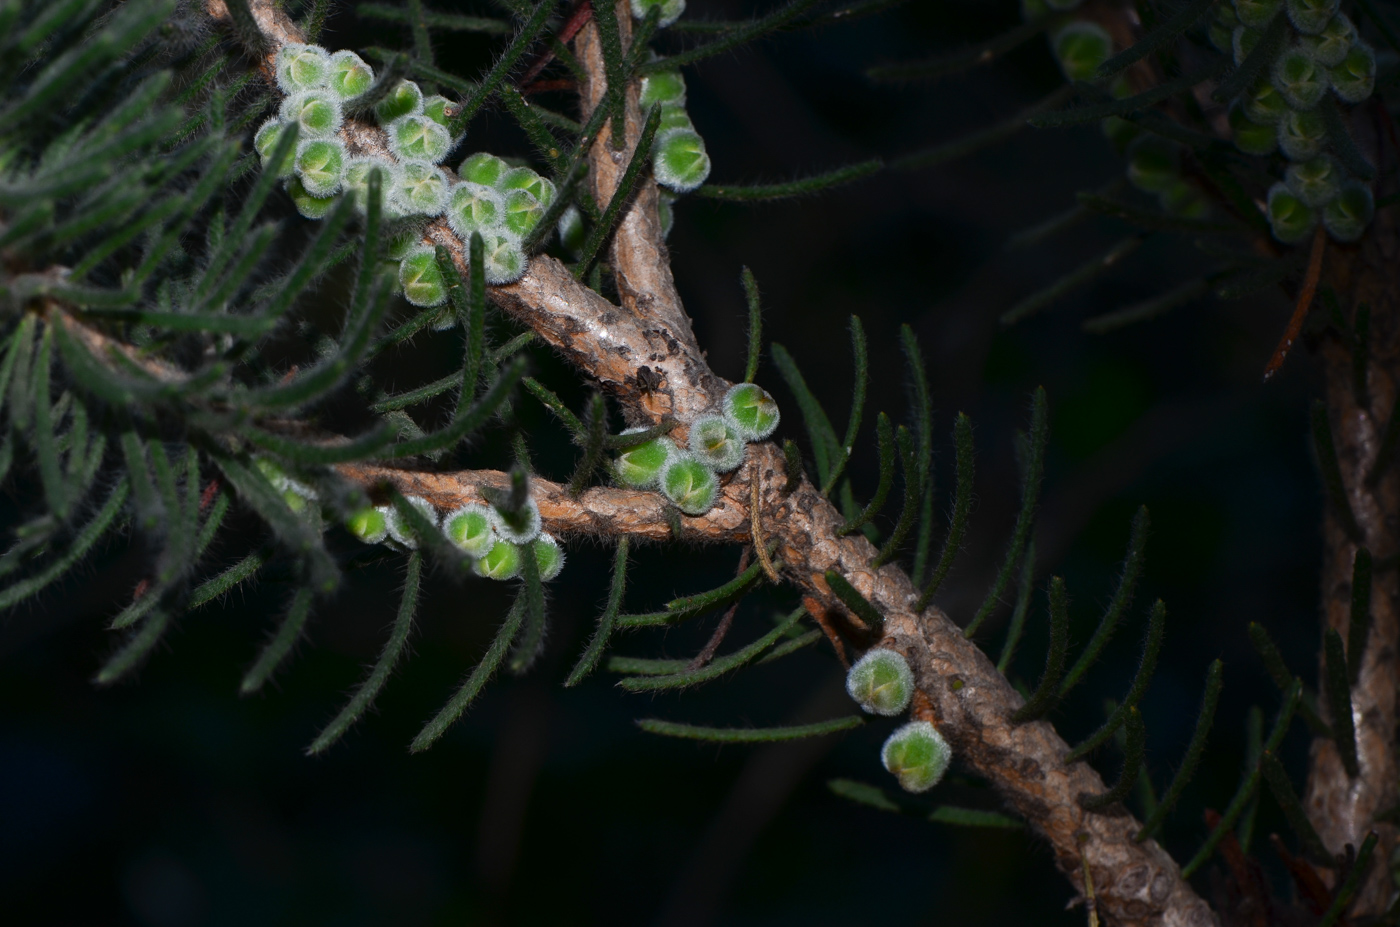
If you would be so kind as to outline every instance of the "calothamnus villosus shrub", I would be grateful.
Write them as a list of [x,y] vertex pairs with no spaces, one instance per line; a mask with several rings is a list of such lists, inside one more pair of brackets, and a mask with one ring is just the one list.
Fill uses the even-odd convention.
[[[126,528],[157,553],[110,625],[125,638],[95,677],[109,685],[142,665],[178,619],[277,565],[296,579],[276,628],[242,680],[243,693],[262,689],[367,545],[403,566],[401,603],[377,665],[308,749],[329,750],[369,708],[405,655],[429,558],[453,581],[513,580],[515,597],[487,651],[411,745],[416,753],[438,741],[500,668],[526,673],[547,639],[546,584],[566,565],[560,537],[589,534],[617,544],[606,605],[567,686],[606,665],[629,693],[684,689],[824,641],[848,667],[847,692],[866,715],[903,718],[874,757],[907,793],[935,789],[955,759],[994,786],[1047,842],[1072,885],[1111,923],[1207,924],[1216,917],[1189,881],[1218,848],[1248,849],[1236,826],[1264,785],[1282,807],[1314,872],[1313,918],[1394,917],[1386,861],[1395,847],[1394,705],[1372,698],[1395,680],[1362,655],[1389,647],[1366,590],[1395,582],[1369,552],[1395,549],[1394,527],[1374,517],[1400,434],[1400,417],[1346,443],[1375,451],[1338,456],[1327,406],[1313,410],[1313,434],[1330,503],[1329,589],[1349,589],[1347,634],[1325,632],[1319,696],[1304,689],[1260,625],[1249,632],[1282,696],[1271,731],[1256,730],[1238,792],[1182,866],[1152,840],[1192,779],[1211,731],[1224,677],[1218,660],[1207,675],[1193,738],[1159,802],[1144,765],[1146,728],[1138,706],[1153,676],[1168,616],[1161,601],[1148,610],[1141,663],[1127,693],[1094,732],[1071,748],[1045,719],[1085,677],[1131,607],[1149,527],[1145,508],[1134,521],[1121,575],[1093,634],[1071,662],[1067,588],[1057,576],[1047,586],[1049,641],[1037,683],[1015,672],[1036,576],[1033,533],[1048,440],[1048,399],[1037,390],[1021,455],[1020,508],[990,589],[962,627],[933,604],[963,543],[973,502],[971,421],[954,419],[955,477],[941,550],[934,545],[933,398],[913,329],[901,330],[911,397],[906,423],[875,417],[876,485],[864,494],[847,469],[860,444],[869,371],[864,326],[850,319],[855,372],[850,416],[839,434],[786,348],[771,345],[773,363],[801,412],[811,467],[791,437],[778,446],[779,405],[756,380],[763,350],[759,288],[745,270],[750,338],[744,379],[732,385],[709,368],[672,281],[664,243],[682,196],[757,202],[819,192],[887,169],[917,170],[969,154],[1022,128],[1100,124],[1139,200],[1100,190],[1082,193],[1073,212],[1020,236],[1031,245],[1092,211],[1133,228],[1112,250],[1005,310],[1012,325],[1119,264],[1151,233],[1234,236],[1250,245],[1181,287],[1087,325],[1106,332],[1215,292],[1236,294],[1285,283],[1298,306],[1268,372],[1279,369],[1319,292],[1341,345],[1328,401],[1372,420],[1370,307],[1355,294],[1394,293],[1367,261],[1395,243],[1377,154],[1387,135],[1395,31],[1369,0],[1186,0],[1171,10],[1128,3],[1026,0],[1020,25],[978,48],[870,70],[873,80],[916,80],[987,64],[1044,33],[1068,84],[1007,124],[926,150],[775,185],[708,184],[712,161],[688,111],[684,68],[779,30],[836,25],[897,4],[796,0],[687,44],[684,0],[521,4],[516,23],[370,4],[360,14],[411,26],[413,52],[315,45],[328,5],[315,1],[299,23],[272,0],[174,1],[0,0],[0,302],[3,306],[1,475],[36,501],[0,560],[0,607],[31,601]],[[762,584],[788,589],[800,603],[750,644],[718,656],[730,617],[694,661],[605,657],[620,628],[666,627],[736,606]],[[623,613],[632,539],[728,542],[746,550],[734,580],[647,612]],[[461,354],[460,368],[416,390],[388,393],[371,363],[424,331]],[[579,455],[567,485],[536,473],[517,408],[519,385],[558,419]],[[432,32],[464,28],[509,36],[494,65],[472,82],[436,67]],[[651,733],[724,743],[827,736],[865,723],[853,714],[795,728],[714,728],[645,718]],[[598,391],[579,414],[526,371],[535,348],[553,349]],[[228,568],[211,572],[203,558],[233,509],[246,511],[270,537]],[[534,149],[528,159],[473,150],[473,122],[488,103],[507,112]],[[1296,717],[1315,737],[1312,802],[1305,808],[1275,755]],[[279,188],[313,228],[282,266],[270,260],[286,229],[263,219]],[[346,285],[336,336],[299,316],[301,296],[330,279]],[[577,120],[531,101],[549,67],[578,92]],[[974,640],[1004,601],[1015,604],[995,666]],[[468,442],[494,429],[507,437],[508,469],[486,470]],[[932,819],[979,826],[1019,826],[998,812],[940,805]],[[1117,782],[1108,787],[1084,759],[1112,740],[1124,756]],[[903,807],[876,786],[837,780],[835,792],[884,810]],[[448,424],[426,428],[423,404],[453,398]],[[1359,737],[1353,722],[1385,714],[1386,738]],[[1153,796],[1136,822],[1128,808],[1135,790]],[[1345,793],[1346,819],[1316,810]],[[628,425],[614,434],[606,391]],[[1356,271],[1323,279],[1325,259]],[[410,317],[389,315],[401,295]],[[498,340],[507,319],[523,331]]]

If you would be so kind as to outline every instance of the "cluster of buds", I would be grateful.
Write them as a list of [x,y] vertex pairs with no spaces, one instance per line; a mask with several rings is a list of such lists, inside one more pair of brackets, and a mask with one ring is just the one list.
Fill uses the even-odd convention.
[[[927,791],[941,781],[951,763],[952,751],[946,740],[933,724],[927,721],[910,721],[897,728],[885,741],[881,753],[883,764],[905,790],[916,793]],[[896,716],[904,713],[910,705],[915,686],[913,673],[905,657],[896,651],[884,648],[876,648],[869,651],[849,669],[846,681],[847,692],[866,713],[884,716]]]

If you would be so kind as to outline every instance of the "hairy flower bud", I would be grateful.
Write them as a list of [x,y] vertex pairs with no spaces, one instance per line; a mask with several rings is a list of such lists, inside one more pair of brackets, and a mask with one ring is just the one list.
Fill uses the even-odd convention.
[[1358,38],[1356,27],[1345,14],[1338,13],[1327,24],[1319,34],[1300,37],[1298,47],[1321,65],[1328,68],[1335,67],[1343,62]]
[[1311,109],[1320,101],[1329,84],[1327,71],[1301,49],[1294,47],[1284,51],[1275,62],[1271,74],[1273,84],[1291,108],[1302,110]]
[[1249,90],[1242,94],[1240,101],[1245,113],[1251,121],[1262,124],[1275,125],[1291,111],[1288,103],[1269,80],[1260,80]]
[[441,95],[433,95],[424,99],[422,114],[443,127],[447,127],[451,117],[457,111],[456,104]]
[[648,74],[642,78],[639,99],[639,106],[644,113],[654,105],[670,104],[683,106],[686,100],[686,88],[684,79],[679,70],[668,70]]
[[513,282],[523,275],[527,261],[519,239],[512,235],[494,231],[483,235],[484,275],[487,282],[493,285],[500,285]]
[[368,204],[368,190],[370,173],[377,167],[380,172],[381,206],[387,205],[400,178],[401,169],[399,165],[376,155],[351,157],[347,162],[343,182],[344,191],[355,195],[355,207],[362,214],[366,211]]
[[[613,473],[621,484],[634,489],[652,489],[656,487],[665,464],[678,452],[674,444],[668,437],[662,436],[626,449],[613,462]],[[623,435],[641,432],[645,428],[632,428],[624,431]]]
[[674,129],[684,129],[694,131],[694,125],[684,106],[672,104],[662,104],[658,125],[658,134]]
[[673,129],[657,136],[655,142],[653,172],[658,183],[680,193],[689,192],[699,187],[709,175],[711,163],[701,136],[694,131],[683,129]]
[[1277,126],[1272,124],[1261,124],[1250,119],[1245,110],[1245,106],[1238,101],[1229,109],[1229,121],[1235,146],[1242,152],[1255,155],[1266,155],[1271,153],[1277,148],[1278,132]]
[[314,89],[288,96],[283,102],[278,113],[283,121],[299,123],[299,138],[304,139],[333,137],[343,123],[343,114],[339,100],[329,91],[322,89]]
[[541,579],[546,582],[556,578],[563,568],[565,561],[565,555],[557,540],[547,533],[542,534],[531,543],[530,547],[536,559]]
[[398,279],[406,299],[413,305],[426,308],[442,305],[447,299],[445,284],[437,262],[435,248],[420,245],[415,247],[400,261]]
[[1236,65],[1241,65],[1262,37],[1262,33],[1245,25],[1241,25],[1236,27],[1232,35],[1231,46],[1232,56]]
[[1317,212],[1289,190],[1285,184],[1280,182],[1273,185],[1268,192],[1268,215],[1274,237],[1285,244],[1295,244],[1307,238],[1317,223]]
[[422,114],[408,114],[390,123],[387,129],[390,150],[401,160],[421,160],[436,164],[445,158],[451,146],[451,137],[446,128]]
[[1348,103],[1359,103],[1370,97],[1374,88],[1376,73],[1376,60],[1374,50],[1363,42],[1357,41],[1348,52],[1340,64],[1330,69],[1327,73],[1334,91],[1339,98]]
[[708,415],[697,418],[690,425],[689,449],[693,455],[717,472],[727,472],[736,468],[743,461],[745,448],[744,437],[737,428],[722,415]]
[[755,383],[736,384],[728,390],[723,401],[723,415],[746,441],[766,440],[776,429],[780,419],[780,412],[777,404],[771,395]]
[[1287,15],[1294,28],[1301,34],[1312,35],[1320,33],[1338,12],[1341,0],[1286,0]]
[[275,60],[275,73],[277,86],[286,94],[295,94],[303,91],[325,87],[331,74],[331,60],[325,49],[315,45],[287,44],[280,49]]
[[542,521],[537,502],[532,498],[527,498],[523,507],[515,512],[498,508],[494,510],[497,517],[496,530],[501,538],[515,544],[527,544],[539,537],[542,529]]
[[718,495],[718,481],[714,472],[702,462],[691,455],[678,452],[670,457],[662,469],[660,476],[660,489],[683,512],[690,515],[702,515],[713,507]]
[[1055,32],[1051,39],[1052,49],[1067,79],[1074,81],[1087,81],[1094,77],[1098,69],[1112,54],[1113,44],[1111,36],[1102,26],[1087,20],[1075,20]]
[[487,152],[480,152],[470,156],[462,162],[457,172],[463,181],[494,187],[500,183],[502,178],[510,169],[504,160]]
[[1353,242],[1360,238],[1374,215],[1374,200],[1369,186],[1356,180],[1344,184],[1338,194],[1323,209],[1323,222],[1332,238],[1342,242]]
[[347,530],[358,539],[367,544],[378,544],[386,538],[388,533],[386,516],[382,507],[367,507],[352,514],[345,522]]
[[475,182],[464,182],[452,186],[449,195],[447,218],[452,231],[465,243],[469,242],[472,232],[479,232],[484,237],[502,227],[504,216],[504,197],[491,187]]
[[428,161],[410,160],[402,163],[391,193],[399,209],[406,215],[436,216],[445,210],[448,199],[448,182],[445,172]]
[[1261,29],[1268,25],[1279,11],[1283,4],[1283,0],[1234,0],[1234,8],[1236,15],[1241,23],[1255,29]]
[[485,505],[469,504],[447,515],[443,524],[444,533],[451,542],[465,553],[474,558],[480,558],[486,555],[497,541],[496,527],[498,520],[494,510]]
[[1280,149],[1290,160],[1307,160],[1317,155],[1322,149],[1326,140],[1326,126],[1321,114],[1314,110],[1291,111],[1278,123],[1278,141]]
[[890,649],[871,649],[849,669],[846,679],[846,690],[865,712],[885,716],[899,715],[909,706],[914,690],[913,673],[903,655]]
[[951,747],[931,722],[915,721],[904,725],[891,734],[882,747],[882,760],[885,768],[895,776],[906,791],[920,793],[929,790],[941,780],[950,765],[952,754]]
[[660,9],[659,27],[667,27],[679,19],[686,7],[686,0],[630,0],[630,5],[633,17],[639,20],[644,20],[652,8]]
[[1130,144],[1127,154],[1127,178],[1134,187],[1145,192],[1159,193],[1169,188],[1180,178],[1180,150],[1177,145],[1156,135],[1143,135]]
[[335,194],[322,197],[313,195],[307,191],[300,178],[294,176],[286,182],[286,191],[300,215],[305,218],[318,220],[326,217],[333,208],[338,198]]
[[485,578],[504,581],[513,578],[519,574],[521,566],[521,553],[519,547],[506,541],[496,541],[485,555],[474,562],[473,569],[479,575]]
[[1344,176],[1340,167],[1330,158],[1324,155],[1304,162],[1293,163],[1286,169],[1284,181],[1289,190],[1310,207],[1320,207],[1335,198],[1340,191]]
[[275,117],[264,122],[255,135],[254,146],[265,169],[274,170],[280,179],[294,175],[296,154],[295,147],[288,151],[281,165],[269,168],[269,160],[272,156],[281,137],[288,125],[279,118]]
[[508,171],[500,178],[499,189],[503,192],[522,190],[532,194],[545,209],[553,203],[556,192],[554,184],[527,167],[519,167]]
[[504,228],[512,234],[522,238],[528,235],[535,227],[544,214],[544,208],[532,193],[522,188],[508,191],[505,198]]
[[423,95],[418,85],[411,81],[401,80],[388,94],[375,105],[374,109],[377,120],[383,127],[404,116],[421,113],[423,109]]
[[372,87],[375,75],[373,69],[351,50],[341,50],[330,56],[330,67],[327,88],[343,101],[353,100],[362,96]]
[[[403,548],[416,549],[419,545],[419,540],[411,527],[396,506],[386,506],[386,527],[389,537]],[[423,514],[430,524],[436,527],[439,523],[437,511],[428,500],[418,496],[405,496],[406,501]]]
[[319,197],[328,197],[340,191],[344,176],[347,157],[345,146],[339,139],[313,139],[297,145],[296,172],[308,194]]

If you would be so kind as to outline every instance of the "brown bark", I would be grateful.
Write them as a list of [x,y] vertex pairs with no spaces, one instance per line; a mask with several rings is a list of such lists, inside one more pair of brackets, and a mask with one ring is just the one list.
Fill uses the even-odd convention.
[[[805,478],[790,495],[780,492],[786,476],[781,451],[772,443],[749,446],[749,464],[726,478],[721,502],[706,516],[684,520],[684,529],[698,538],[741,543],[749,541],[751,479],[758,477],[762,526],[777,542],[784,575],[829,611],[845,610],[825,585],[824,571],[835,568],[886,616],[884,645],[907,654],[921,693],[919,713],[936,723],[968,766],[990,780],[1009,804],[1051,845],[1058,867],[1082,894],[1085,870],[1092,876],[1098,914],[1109,924],[1128,927],[1204,927],[1216,917],[1180,876],[1177,865],[1154,841],[1132,842],[1139,825],[1129,814],[1091,814],[1078,807],[1077,796],[1105,790],[1099,775],[1086,762],[1063,763],[1068,747],[1048,721],[1014,724],[1009,719],[1024,701],[973,641],[938,608],[915,612],[918,591],[899,567],[869,568],[877,550],[861,535],[840,537],[841,514]],[[708,368],[674,288],[655,210],[656,187],[650,180],[641,186],[614,239],[611,258],[623,305],[617,308],[576,281],[556,260],[538,256],[518,283],[492,289],[493,299],[619,398],[632,421],[655,422],[668,413],[684,419],[709,409],[728,385]],[[536,479],[532,487],[550,531],[663,538],[669,534],[660,497],[599,487],[573,500],[557,485]],[[479,497],[479,486],[503,480],[501,473],[434,473],[356,465],[340,468],[346,477],[371,483],[387,479],[445,509]],[[604,135],[592,143],[591,163],[595,194],[604,204],[634,147],[640,123],[634,88],[629,88],[626,144],[615,153]],[[597,103],[603,86],[601,56],[591,24],[579,37],[577,50],[591,78],[584,90],[585,109]],[[251,0],[261,22],[272,16],[267,35],[277,43],[296,40],[295,29],[269,0]],[[370,126],[352,123],[343,131],[348,144],[360,150],[383,149],[382,133]],[[426,238],[447,248],[464,265],[463,247],[441,223],[430,226]],[[643,392],[636,380],[636,368],[644,364],[660,370],[668,382],[659,391]],[[627,4],[620,3],[619,20],[628,22]]]
[[[1364,395],[1353,388],[1353,345],[1330,335],[1320,347],[1326,402],[1346,493],[1364,544],[1378,561],[1400,551],[1400,477],[1393,466],[1374,487],[1366,485],[1387,419],[1395,413],[1400,366],[1400,302],[1397,296],[1398,249],[1394,212],[1381,210],[1370,233],[1358,247],[1330,247],[1328,275],[1350,317],[1362,301],[1371,307],[1370,346]],[[1309,816],[1329,850],[1341,853],[1347,843],[1358,848],[1370,829],[1379,833],[1376,862],[1352,909],[1354,914],[1379,914],[1387,910],[1394,892],[1388,862],[1398,840],[1394,824],[1374,822],[1377,814],[1396,807],[1400,777],[1395,751],[1400,620],[1400,574],[1393,568],[1375,571],[1371,592],[1371,626],[1358,679],[1351,692],[1360,774],[1352,780],[1342,766],[1336,744],[1324,737],[1314,740],[1305,801]],[[1329,507],[1323,525],[1325,550],[1321,581],[1323,630],[1334,628],[1346,641],[1350,619],[1352,572],[1357,543],[1347,535],[1335,511]]]

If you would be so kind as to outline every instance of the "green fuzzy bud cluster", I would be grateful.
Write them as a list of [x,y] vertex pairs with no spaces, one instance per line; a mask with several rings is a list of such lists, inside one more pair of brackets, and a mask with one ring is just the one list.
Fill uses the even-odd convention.
[[846,680],[847,692],[865,712],[885,716],[899,715],[909,706],[914,690],[913,674],[905,657],[895,651],[884,649],[874,649],[869,651],[849,669]]
[[1358,180],[1348,177],[1325,153],[1329,143],[1323,110],[1329,93],[1343,104],[1358,104],[1369,98],[1375,87],[1376,63],[1374,50],[1360,39],[1354,23],[1339,10],[1339,0],[1237,0],[1218,4],[1209,31],[1213,44],[1222,49],[1224,31],[1230,30],[1230,50],[1238,64],[1257,46],[1265,31],[1280,15],[1287,18],[1287,43],[1266,74],[1232,103],[1228,117],[1235,144],[1243,153],[1264,156],[1279,150],[1290,163],[1285,169],[1285,179],[1269,190],[1267,212],[1275,239],[1288,244],[1303,242],[1321,221],[1335,240],[1352,242],[1363,234],[1375,207],[1368,189]]
[[900,726],[885,742],[882,749],[882,760],[885,768],[897,778],[902,788],[913,793],[926,792],[941,781],[951,762],[952,749],[931,722],[917,721]]
[[485,152],[469,156],[458,168],[459,182],[450,186],[446,208],[447,221],[456,236],[466,245],[474,232],[482,236],[484,250],[484,275],[488,283],[501,284],[514,281],[523,274],[526,264],[523,241],[532,234],[557,195],[554,184],[527,167],[512,167],[499,157]]
[[658,184],[677,193],[689,192],[701,186],[709,175],[711,164],[703,139],[696,130],[685,108],[686,90],[683,76],[677,70],[655,72],[643,78],[640,90],[640,101],[643,111],[660,106],[660,119],[653,145],[653,174]]

